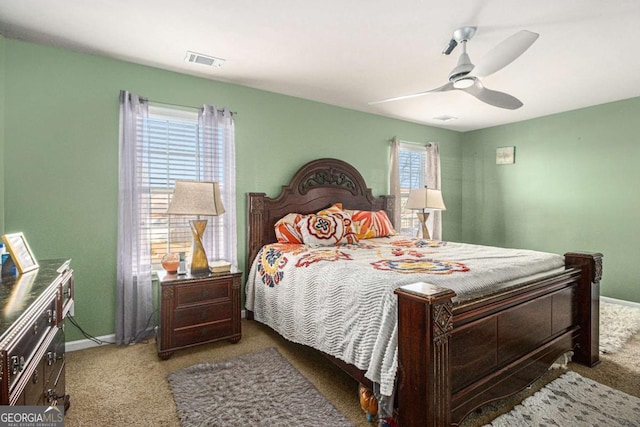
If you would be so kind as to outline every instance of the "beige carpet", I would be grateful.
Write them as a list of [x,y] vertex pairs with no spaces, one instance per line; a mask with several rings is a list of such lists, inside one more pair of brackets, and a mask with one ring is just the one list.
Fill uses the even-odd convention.
[[[125,347],[105,346],[74,352],[67,354],[67,391],[71,396],[71,407],[66,416],[65,426],[179,426],[176,409],[166,377],[168,373],[194,364],[219,360],[269,347],[274,346],[333,403],[339,411],[357,426],[369,426],[359,406],[356,383],[314,351],[286,341],[268,328],[252,321],[242,320],[243,336],[240,342],[234,345],[224,341],[177,352],[168,361],[162,361],[157,357],[155,341]],[[571,363],[569,368],[586,377],[640,398],[640,334],[636,334],[619,353],[602,356],[602,364],[592,369]],[[482,425],[506,411],[562,372],[554,369],[543,382],[511,399],[487,406],[467,419],[463,425],[468,427]]]
[[175,405],[166,376],[170,372],[199,363],[220,360],[274,346],[304,375],[333,403],[335,407],[357,426],[369,426],[360,409],[357,394],[357,384],[317,353],[301,346],[286,341],[268,328],[252,321],[242,320],[243,337],[237,345],[223,341],[176,352],[169,360],[163,361],[157,357],[156,341],[124,347],[105,346],[74,352],[67,354],[67,391],[71,396],[71,407],[66,415],[65,427],[84,426],[179,426]]

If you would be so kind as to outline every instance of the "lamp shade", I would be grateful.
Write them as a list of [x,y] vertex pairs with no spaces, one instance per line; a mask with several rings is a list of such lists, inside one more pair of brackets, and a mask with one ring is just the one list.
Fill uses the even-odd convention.
[[425,188],[414,189],[410,190],[409,196],[405,208],[410,209],[423,209],[442,210],[446,210],[441,191],[424,187]]
[[172,198],[167,213],[174,215],[198,215],[217,216],[225,212],[222,202],[218,182],[190,181],[176,181]]

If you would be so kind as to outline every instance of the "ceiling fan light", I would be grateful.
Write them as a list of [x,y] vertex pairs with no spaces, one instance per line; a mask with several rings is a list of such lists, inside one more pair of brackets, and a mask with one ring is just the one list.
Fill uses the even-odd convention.
[[471,77],[463,77],[453,82],[453,84],[454,88],[459,89],[465,89],[471,87],[475,83],[475,79]]

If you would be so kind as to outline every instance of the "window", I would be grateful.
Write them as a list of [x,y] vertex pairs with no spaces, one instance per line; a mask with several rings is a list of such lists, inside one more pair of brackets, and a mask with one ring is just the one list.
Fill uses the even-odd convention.
[[[141,209],[141,231],[150,240],[150,262],[155,264],[160,262],[164,254],[171,252],[186,252],[188,260],[191,251],[192,237],[189,222],[192,217],[184,216],[166,215],[170,199],[176,180],[197,180],[216,181],[221,183],[225,182],[224,169],[220,163],[222,156],[222,144],[213,148],[214,154],[205,155],[202,134],[199,124],[197,110],[189,111],[149,105],[149,113],[144,124],[146,130],[143,145],[142,187],[149,190],[148,205]],[[218,236],[223,233],[225,216],[216,221],[208,221],[206,235]],[[223,184],[220,191],[224,191]]]
[[398,161],[398,167],[400,187],[400,204],[401,208],[400,217],[400,233],[406,235],[417,235],[420,225],[418,219],[414,210],[404,209],[411,189],[425,187],[426,151],[423,147],[414,147],[402,144],[399,146]]
[[118,230],[116,298],[116,343],[128,344],[153,334],[153,328],[149,322],[153,313],[152,278],[153,268],[166,252],[189,251],[192,238],[186,222],[191,218],[169,217],[166,213],[174,184],[177,179],[215,181],[219,183],[225,214],[209,219],[203,242],[209,259],[224,259],[237,265],[236,201],[235,180],[235,130],[233,114],[228,108],[220,109],[213,105],[205,104],[201,109],[172,106],[161,108],[136,94],[121,89],[119,99],[119,163]]

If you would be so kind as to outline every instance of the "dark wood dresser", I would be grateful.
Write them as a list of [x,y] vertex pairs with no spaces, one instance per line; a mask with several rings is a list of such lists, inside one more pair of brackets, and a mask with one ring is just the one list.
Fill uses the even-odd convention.
[[40,268],[17,276],[5,276],[0,278],[0,358],[2,366],[0,372],[0,405],[63,405],[68,408],[69,398],[65,391],[65,349],[64,320],[73,304],[73,272],[69,264],[70,260],[39,260]]
[[240,286],[242,273],[232,268],[231,272],[196,276],[168,274],[159,271],[159,325],[156,338],[159,358],[169,359],[175,350],[224,339],[236,344],[241,339],[241,315]]

